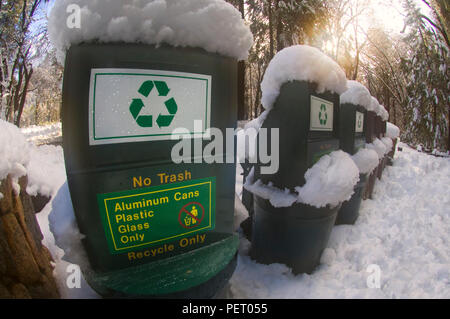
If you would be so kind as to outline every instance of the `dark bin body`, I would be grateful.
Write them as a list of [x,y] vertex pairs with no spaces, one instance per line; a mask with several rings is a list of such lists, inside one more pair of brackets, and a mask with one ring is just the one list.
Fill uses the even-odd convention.
[[339,206],[332,209],[328,208],[317,208],[312,206],[301,204],[295,204],[289,207],[277,208],[273,207],[268,201],[254,195],[255,214],[253,218],[252,248],[250,253],[251,257],[261,263],[267,264],[276,263],[282,263],[291,267],[294,274],[305,273],[312,273],[316,266],[319,265],[322,252],[326,248],[333,226],[335,222]]
[[[377,138],[376,119],[376,113],[369,111],[367,114],[365,122],[366,126],[365,131],[366,143],[371,143]],[[378,173],[379,166],[369,175],[364,192],[363,199],[372,199],[372,195]]]
[[[321,94],[315,93],[316,85],[306,82],[292,81],[283,85],[273,108],[261,127],[269,130],[268,134],[270,142],[270,128],[279,128],[279,140],[280,164],[278,172],[274,174],[261,175],[260,168],[263,164],[258,163],[255,168],[255,179],[259,179],[266,184],[270,183],[279,188],[294,191],[295,187],[305,185],[304,174],[311,167],[324,155],[339,149],[338,131],[339,95],[328,92]],[[283,263],[291,267],[295,274],[304,272],[311,273],[318,264],[323,250],[327,244],[339,207],[332,208],[328,207],[319,209],[312,206],[301,204],[294,204],[290,207],[278,208],[273,207],[269,201],[254,195],[254,210],[251,233],[252,243],[250,255],[255,260],[262,263]],[[330,131],[314,131],[312,126],[311,113],[313,99],[315,107],[323,102],[333,107],[333,124]],[[326,116],[331,122],[331,115]],[[326,118],[322,112],[319,116]]]
[[355,187],[355,191],[350,200],[343,202],[341,207],[337,215],[335,224],[340,225],[344,224],[353,225],[356,221],[359,215],[359,211],[363,198],[367,180],[367,174],[360,174],[360,179],[358,183]]
[[[304,176],[305,172],[311,167],[324,155],[339,149],[338,129],[339,121],[339,95],[326,92],[321,94],[315,93],[316,86],[313,83],[294,81],[283,84],[278,97],[273,108],[267,116],[262,127],[268,129],[268,141],[271,140],[270,128],[279,128],[279,170],[273,174],[259,175],[259,169],[256,170],[256,178],[261,178],[262,182],[266,184],[273,181],[274,186],[284,189],[288,188],[294,191],[295,187],[304,185],[305,181]],[[333,131],[314,131],[310,130],[310,119],[311,95],[333,103]],[[269,153],[271,152],[269,143]]]
[[[165,46],[158,47],[135,44],[85,44],[71,47],[67,54],[63,90],[62,124],[63,128],[63,143],[68,183],[78,226],[85,236],[83,243],[92,269],[82,269],[88,282],[102,295],[111,297],[178,297],[207,298],[213,296],[230,278],[235,266],[238,240],[233,228],[235,164],[173,163],[171,159],[171,149],[179,140],[144,141],[95,145],[90,145],[89,134],[89,105],[91,69],[161,70],[211,76],[211,103],[210,126],[222,129],[236,127],[236,84],[237,62],[233,59],[224,57],[198,49],[182,49]],[[136,193],[135,197],[144,192],[166,194],[196,186],[195,181],[204,182],[210,195],[207,204],[203,203],[209,223],[204,231],[195,230],[140,245],[127,247],[121,252],[111,252],[111,237],[101,209],[103,194]],[[172,174],[177,177],[189,171],[187,181],[165,181],[158,174]],[[175,202],[168,214],[180,220],[180,228],[182,211]],[[151,177],[151,184],[136,188],[135,177]],[[151,249],[158,249],[162,252],[150,257]],[[124,105],[124,112],[129,112],[128,105]],[[158,231],[165,231],[160,227],[155,226]],[[145,256],[136,259],[132,256]],[[154,214],[159,213],[156,207]]]
[[397,146],[398,140],[398,138],[391,138],[391,139],[393,143],[393,147],[390,152],[389,152],[387,161],[386,165],[392,166],[393,164],[393,160],[395,155],[395,151]]
[[[376,126],[376,137],[380,139],[385,136],[384,135],[386,131],[386,124],[382,119],[380,116],[376,116],[375,120]],[[377,178],[381,180],[382,174],[387,163],[387,159],[385,155],[382,160],[381,159],[377,170]]]
[[[339,120],[340,119],[339,128],[340,126],[340,148],[344,151],[351,155],[353,155],[357,153],[359,149],[364,147],[366,141],[365,136],[365,132],[367,117],[367,111],[362,106],[350,104],[341,105]],[[360,205],[363,198],[363,191],[366,186],[366,174],[360,174],[360,179],[358,183],[355,187],[355,191],[350,200],[343,202],[336,219],[336,224],[354,224],[358,217]],[[357,122],[357,112],[364,115],[364,119],[359,126]]]

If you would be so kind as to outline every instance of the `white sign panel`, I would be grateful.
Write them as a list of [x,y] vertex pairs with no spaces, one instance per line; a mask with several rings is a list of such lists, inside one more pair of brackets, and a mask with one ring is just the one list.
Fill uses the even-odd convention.
[[358,133],[362,133],[364,128],[364,114],[360,112],[356,111],[356,115],[355,132]]
[[310,131],[333,131],[333,125],[334,107],[332,102],[319,98],[315,96],[311,96],[310,124]]
[[[186,135],[192,136],[205,133],[210,126],[211,102],[211,76],[196,74],[155,70],[125,69],[92,69],[90,82],[89,113],[89,144],[93,145],[160,140],[170,140],[174,130],[182,128]],[[178,130],[175,135],[183,136]],[[199,120],[203,124],[199,127]]]

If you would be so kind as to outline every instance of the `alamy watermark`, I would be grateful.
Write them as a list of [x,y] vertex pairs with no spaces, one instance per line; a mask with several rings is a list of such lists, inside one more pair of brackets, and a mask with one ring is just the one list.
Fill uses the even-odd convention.
[[372,264],[367,267],[366,272],[371,274],[367,277],[366,281],[367,287],[371,289],[380,289],[381,287],[381,269],[379,265],[375,264]]
[[81,270],[79,266],[74,264],[69,264],[66,269],[66,273],[68,274],[66,280],[66,286],[70,289],[80,289],[81,287]]
[[[173,162],[177,164],[184,163],[235,163],[237,157],[235,153],[235,137],[240,129],[226,128],[225,133],[220,129],[216,128],[208,128],[204,133],[192,134],[187,128],[177,128],[172,133],[172,140],[180,140],[173,147],[171,153],[171,158]],[[261,168],[261,174],[273,174],[277,172],[279,168],[279,128],[262,128],[258,129],[250,127],[245,130],[242,138],[244,145],[237,145],[244,149],[245,155],[237,158],[241,162],[247,162],[253,164],[259,163]],[[202,121],[196,120],[194,123],[194,132],[198,132],[202,130],[203,125]],[[205,146],[203,141],[208,141]],[[270,143],[270,154],[269,151],[269,141]]]
[[81,27],[81,9],[79,5],[75,4],[69,4],[66,9],[66,13],[68,13],[68,16],[66,20],[66,24],[69,29],[80,29]]

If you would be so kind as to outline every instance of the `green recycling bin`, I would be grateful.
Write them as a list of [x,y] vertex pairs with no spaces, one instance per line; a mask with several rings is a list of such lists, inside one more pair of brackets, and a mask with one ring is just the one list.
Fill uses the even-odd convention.
[[[83,242],[91,267],[82,270],[88,283],[103,297],[160,297],[211,298],[225,285],[235,269],[237,257],[238,238],[233,229],[235,174],[235,164],[212,163],[207,165],[192,154],[182,155],[189,160],[179,164],[172,162],[171,149],[184,138],[201,147],[207,142],[197,137],[211,127],[223,130],[236,126],[236,96],[237,63],[235,59],[197,49],[137,44],[92,44],[73,45],[66,55],[62,110],[63,143],[68,183],[79,229],[85,236]],[[175,133],[176,128],[183,128],[182,132]]]
[[[365,128],[365,133],[366,143],[372,143],[377,137],[376,119],[377,115],[375,111],[379,104],[377,100],[372,97],[372,106],[371,110],[366,113]],[[373,191],[375,184],[378,172],[379,166],[368,176],[365,189],[363,191],[363,199],[372,199]]]
[[395,125],[387,121],[386,126],[386,137],[390,138],[393,142],[393,146],[391,150],[388,155],[388,158],[387,165],[392,166],[395,153],[398,141],[399,134],[400,132],[399,128]]
[[[365,107],[349,103],[343,103],[340,107],[339,125],[340,131],[340,148],[344,151],[351,155],[357,154],[358,150],[365,147],[365,124],[367,111]],[[355,188],[355,191],[351,198],[347,201],[343,202],[336,219],[336,225],[345,224],[354,224],[359,215],[359,210],[363,196],[363,190],[365,189],[367,178],[367,174],[360,174],[358,183]]]
[[[386,124],[383,119],[383,111],[384,109],[380,104],[379,107],[377,114],[375,118],[375,133],[377,138],[381,140],[383,138],[386,131]],[[381,180],[382,174],[383,172],[387,162],[387,156],[385,155],[380,161],[379,168],[378,166],[377,173],[377,178]]]
[[[296,186],[301,186],[305,184],[305,172],[311,167],[324,155],[339,149],[338,128],[339,108],[339,95],[328,91],[317,93],[317,85],[313,83],[304,81],[293,81],[282,84],[280,93],[264,122],[261,129],[267,129],[268,140],[271,140],[271,128],[279,128],[279,170],[273,174],[261,174],[261,163],[256,164],[254,174],[254,180],[260,179],[264,185],[270,184],[280,189],[288,189],[293,192]],[[291,267],[294,274],[303,273],[311,273],[319,263],[321,254],[326,246],[340,206],[319,208],[301,203],[295,203],[287,207],[275,207],[266,199],[254,194],[254,211],[252,221],[250,257],[263,264],[278,263],[283,263]]]

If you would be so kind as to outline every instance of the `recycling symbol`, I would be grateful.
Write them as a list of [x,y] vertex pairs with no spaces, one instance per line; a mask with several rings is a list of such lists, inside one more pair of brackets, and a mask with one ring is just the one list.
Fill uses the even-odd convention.
[[[135,120],[137,124],[141,127],[153,127],[153,115],[140,115],[141,111],[145,106],[141,98],[133,99],[129,108],[131,114]],[[177,113],[178,107],[174,98],[170,98],[164,102],[165,106],[167,110],[168,114],[159,114],[156,120],[156,123],[160,129],[161,128],[170,126],[175,115]],[[170,90],[167,85],[165,81],[145,81],[138,90],[138,93],[144,97],[147,98],[155,86],[159,96],[166,97]]]
[[326,105],[325,104],[321,104],[321,106],[319,114],[319,121],[321,125],[326,125],[328,117]]

